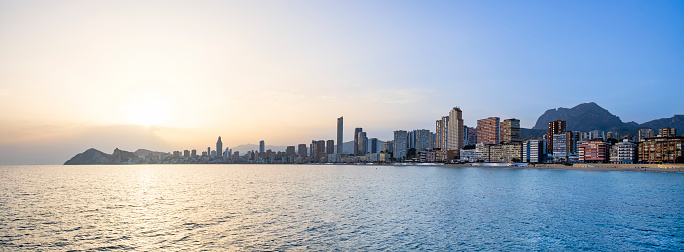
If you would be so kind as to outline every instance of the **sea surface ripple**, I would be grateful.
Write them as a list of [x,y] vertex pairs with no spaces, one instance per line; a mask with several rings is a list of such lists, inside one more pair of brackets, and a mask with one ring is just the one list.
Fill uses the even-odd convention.
[[442,251],[465,250],[529,250],[668,251],[684,249],[684,176],[680,173],[611,172],[486,168],[454,168],[433,166],[311,165],[130,165],[126,166],[0,166],[0,250],[236,250],[240,251],[289,250],[433,250]]

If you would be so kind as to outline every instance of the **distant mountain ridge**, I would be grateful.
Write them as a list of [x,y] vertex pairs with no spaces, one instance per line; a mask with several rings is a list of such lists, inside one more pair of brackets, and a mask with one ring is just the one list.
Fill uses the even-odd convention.
[[562,120],[566,121],[566,128],[570,131],[589,131],[593,130],[616,131],[622,134],[635,134],[639,128],[650,128],[655,130],[667,127],[676,128],[678,132],[684,133],[684,115],[675,115],[670,118],[665,118],[654,120],[641,124],[634,122],[623,122],[618,116],[614,115],[594,102],[583,103],[569,109],[567,108],[549,109],[537,119],[535,126],[531,129],[524,129],[523,136],[527,135],[535,136],[548,128],[548,123],[557,120]]
[[121,164],[132,161],[139,161],[139,157],[135,153],[121,150],[117,148],[114,150],[113,154],[107,154],[93,148],[91,148],[82,153],[76,155],[69,160],[64,163],[64,165],[74,165],[111,164]]

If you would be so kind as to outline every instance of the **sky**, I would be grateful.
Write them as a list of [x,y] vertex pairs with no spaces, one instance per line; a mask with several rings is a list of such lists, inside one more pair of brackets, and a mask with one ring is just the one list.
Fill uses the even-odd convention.
[[351,141],[355,127],[362,127],[370,137],[389,140],[394,130],[428,129],[434,132],[435,122],[455,106],[462,108],[465,125],[476,126],[476,120],[493,116],[521,119],[521,126],[530,129],[545,110],[561,107],[569,108],[585,102],[595,102],[623,120],[640,123],[684,113],[684,1],[8,1],[0,0],[0,135],[0,164],[59,164],[91,147],[110,153],[116,148],[133,151],[140,148],[167,151],[212,147],[221,135],[224,148],[266,140],[267,145],[295,145],[321,139],[336,139],[336,118],[344,116],[344,140]]

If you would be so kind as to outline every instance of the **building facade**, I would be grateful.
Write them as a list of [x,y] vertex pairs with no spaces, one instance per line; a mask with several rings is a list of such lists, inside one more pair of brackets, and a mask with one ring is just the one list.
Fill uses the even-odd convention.
[[579,160],[580,162],[589,163],[600,163],[607,162],[609,157],[609,144],[600,138],[596,138],[591,140],[586,141],[578,146]]
[[568,154],[569,154],[567,150],[567,136],[564,132],[560,134],[553,134],[550,142],[552,147],[552,155],[554,159],[554,161],[559,162],[564,162],[568,161]]
[[401,130],[397,130],[399,131],[394,131],[394,138],[393,157],[398,160],[402,160],[406,158],[407,142],[407,131]]
[[326,143],[326,149],[325,153],[328,154],[334,154],[335,152],[335,141],[333,140],[327,140]]
[[520,132],[520,121],[519,119],[511,118],[512,119],[507,119],[502,122],[501,124],[500,131],[501,137],[500,141],[504,143],[506,143],[516,141],[520,141],[521,137]]
[[463,148],[464,144],[464,140],[463,129],[464,123],[462,117],[462,112],[459,107],[455,107],[449,112],[448,135],[448,142],[446,148],[448,150],[453,150],[457,151]]
[[216,145],[217,155],[219,157],[223,157],[223,155],[222,150],[223,150],[221,138],[219,135]]
[[684,163],[684,158],[682,155],[682,148],[684,144],[684,137],[680,136],[673,137],[657,137],[645,138],[643,142],[639,142],[638,149],[638,158],[639,162],[648,163]]
[[343,117],[341,117],[337,119],[337,154],[341,154],[343,151]]
[[659,135],[663,137],[673,137],[677,136],[677,129],[668,127],[667,128],[661,129],[659,129]]
[[499,133],[500,125],[500,117],[490,117],[485,119],[481,119],[477,121],[477,142],[479,143],[492,144],[496,144],[500,143],[500,131]]
[[623,141],[616,144],[612,146],[611,151],[611,158],[610,156],[611,163],[625,164],[629,164],[633,163],[638,159],[637,154],[637,145],[628,141],[628,139],[624,139]]
[[308,157],[307,156],[307,148],[306,144],[299,144],[297,148],[297,152],[300,158]]
[[566,131],[566,121],[558,120],[554,120],[556,121],[549,122],[548,126],[547,137],[548,142],[547,149],[547,153],[553,155],[553,135],[558,134],[564,134]]
[[353,152],[354,156],[360,156],[362,155],[360,151],[359,150],[359,133],[363,132],[363,129],[361,128],[355,128],[354,137],[354,150]]
[[546,161],[546,144],[544,140],[532,139],[534,140],[528,140],[523,143],[522,148],[523,155],[522,156],[522,162],[535,163],[542,163]]
[[654,132],[652,129],[647,128],[643,128],[638,130],[638,142],[642,142],[643,141],[647,138],[655,137]]
[[511,143],[497,144],[484,144],[483,142],[484,147],[482,157],[485,162],[492,162],[496,163],[509,162],[521,162],[523,157],[522,142],[509,142]]

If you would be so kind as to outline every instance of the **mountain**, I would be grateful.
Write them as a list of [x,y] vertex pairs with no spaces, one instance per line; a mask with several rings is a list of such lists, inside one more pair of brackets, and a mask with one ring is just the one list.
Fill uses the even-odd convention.
[[623,123],[619,117],[612,114],[595,103],[591,102],[589,103],[583,103],[569,109],[567,108],[549,109],[539,117],[533,129],[548,129],[548,123],[557,120],[562,120],[566,121],[566,127],[568,131],[589,131],[598,129],[601,130],[612,130],[616,131],[629,130],[635,128],[633,124],[629,124]]
[[82,165],[105,164],[119,164],[128,163],[132,161],[137,161],[139,158],[135,153],[121,150],[117,148],[114,150],[113,154],[106,154],[98,150],[91,148],[82,153],[76,155],[69,160],[64,163],[64,165]]
[[641,127],[647,127],[653,129],[660,129],[668,127],[675,128],[676,128],[679,135],[684,134],[684,115],[674,115],[673,117],[669,118],[663,118],[654,120],[641,124]]
[[676,115],[671,118],[665,118],[654,120],[641,124],[634,122],[623,122],[618,116],[614,115],[594,102],[583,103],[569,109],[567,108],[549,109],[537,119],[535,126],[531,129],[521,129],[521,134],[523,137],[528,136],[540,136],[544,134],[548,128],[548,123],[557,120],[562,120],[566,121],[566,129],[569,131],[589,131],[593,130],[616,131],[622,134],[631,134],[636,135],[639,128],[650,128],[655,130],[669,127],[676,128],[679,133],[684,133],[684,115]]

